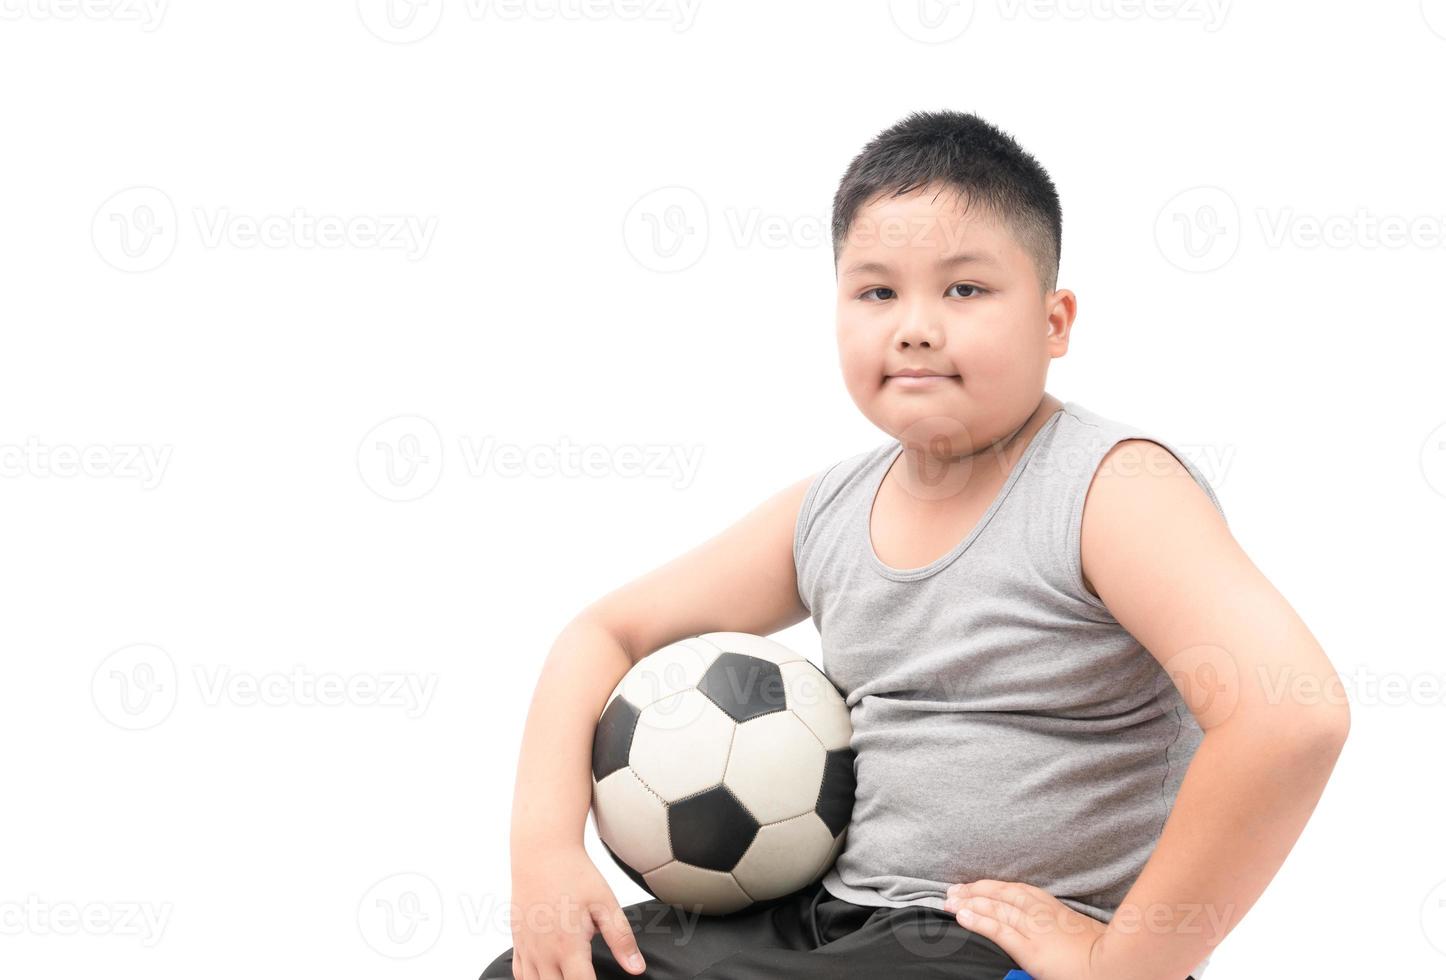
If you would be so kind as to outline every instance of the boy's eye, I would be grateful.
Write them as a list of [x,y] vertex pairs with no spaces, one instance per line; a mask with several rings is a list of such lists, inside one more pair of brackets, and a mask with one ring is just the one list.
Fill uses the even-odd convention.
[[[972,295],[979,295],[984,291],[976,286],[969,284],[959,283],[950,286],[948,290],[961,289],[966,289],[974,291]],[[958,298],[970,298],[967,296],[962,296]],[[946,289],[946,296],[950,292]]]

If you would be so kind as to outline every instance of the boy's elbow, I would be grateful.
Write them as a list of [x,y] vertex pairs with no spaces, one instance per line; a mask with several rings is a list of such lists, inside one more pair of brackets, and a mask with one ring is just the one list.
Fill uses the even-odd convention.
[[1338,703],[1325,703],[1313,705],[1298,711],[1292,721],[1289,739],[1300,751],[1309,756],[1334,758],[1340,754],[1350,731],[1350,711],[1348,703],[1343,697]]
[[1244,738],[1253,749],[1278,755],[1283,754],[1295,757],[1334,757],[1340,753],[1350,730],[1350,709],[1344,698],[1307,704],[1297,704],[1284,708],[1280,705],[1266,707],[1241,719],[1240,725],[1226,725],[1222,731],[1232,732],[1228,737]]
[[1350,729],[1351,715],[1348,701],[1343,698],[1338,705],[1331,705],[1321,712],[1318,724],[1318,739],[1329,749],[1338,752],[1345,743]]
[[1329,695],[1313,706],[1315,710],[1309,727],[1316,741],[1333,754],[1338,754],[1348,736],[1351,723],[1351,709],[1345,687],[1338,675],[1332,672],[1331,679],[1325,688]]
[[1333,670],[1327,670],[1318,682],[1287,691],[1283,698],[1278,697],[1259,711],[1256,716],[1257,728],[1261,736],[1306,756],[1325,756],[1332,759],[1340,753],[1350,732],[1351,716],[1349,697],[1343,683]]

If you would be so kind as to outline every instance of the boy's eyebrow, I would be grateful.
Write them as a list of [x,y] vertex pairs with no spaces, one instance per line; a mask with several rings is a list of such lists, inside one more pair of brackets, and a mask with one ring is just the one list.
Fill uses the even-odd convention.
[[[993,256],[986,253],[962,252],[942,257],[936,263],[936,267],[941,268],[965,264],[997,265]],[[875,261],[866,261],[853,264],[843,272],[844,277],[864,273],[886,274],[892,270],[886,263]]]

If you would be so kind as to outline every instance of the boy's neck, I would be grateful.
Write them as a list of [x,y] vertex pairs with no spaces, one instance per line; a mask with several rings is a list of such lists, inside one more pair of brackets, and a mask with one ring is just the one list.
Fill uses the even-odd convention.
[[1037,406],[1017,428],[992,442],[986,442],[971,452],[944,460],[924,450],[906,448],[886,476],[913,498],[938,500],[944,488],[954,488],[941,497],[953,498],[968,494],[976,488],[984,488],[989,492],[1007,477],[1033,437],[1064,404],[1046,391]]

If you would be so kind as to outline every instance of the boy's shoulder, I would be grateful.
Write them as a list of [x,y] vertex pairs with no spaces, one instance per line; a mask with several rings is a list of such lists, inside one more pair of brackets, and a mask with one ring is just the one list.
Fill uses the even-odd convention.
[[1091,447],[1089,479],[1091,486],[1101,472],[1125,475],[1135,472],[1165,473],[1165,468],[1158,463],[1166,453],[1179,462],[1180,468],[1168,467],[1177,474],[1181,468],[1198,484],[1214,507],[1223,516],[1224,512],[1210,478],[1187,450],[1188,444],[1166,438],[1158,432],[1129,422],[1099,414],[1070,401],[1065,405],[1066,415],[1074,429],[1075,437]]

